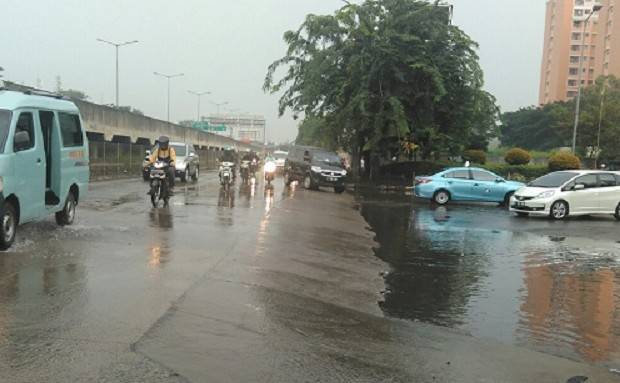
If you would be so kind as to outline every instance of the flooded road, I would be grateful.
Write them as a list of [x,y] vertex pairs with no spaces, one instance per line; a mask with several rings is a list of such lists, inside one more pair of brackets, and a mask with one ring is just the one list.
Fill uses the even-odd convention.
[[[362,211],[377,231],[370,230],[353,195],[285,187],[279,178],[273,188],[238,184],[229,192],[222,190],[214,173],[206,173],[198,183],[179,184],[170,207],[153,209],[146,197],[146,185],[138,179],[92,183],[90,195],[80,203],[76,225],[59,229],[52,219],[20,227],[14,249],[0,254],[0,383],[63,382],[319,382],[564,382],[572,376],[587,375],[592,383],[620,381],[608,370],[550,355],[564,355],[576,339],[589,351],[589,339],[610,340],[605,359],[611,361],[616,347],[611,338],[595,337],[605,316],[599,315],[591,333],[570,330],[568,325],[588,327],[590,316],[577,323],[571,319],[581,306],[599,314],[605,294],[567,306],[568,290],[599,291],[597,283],[572,277],[600,273],[600,281],[615,271],[602,251],[597,263],[575,263],[568,269],[561,247],[574,247],[574,237],[559,238],[545,222],[536,223],[549,234],[506,230],[500,222],[510,222],[491,209],[465,208],[466,215],[413,208],[406,199],[386,203],[384,199],[365,200]],[[486,213],[498,217],[491,230],[474,228]],[[601,246],[610,222],[593,222],[601,228],[590,240]],[[382,260],[373,254],[375,234],[382,244]],[[550,328],[563,328],[566,337],[559,341]],[[469,330],[476,338],[442,326]],[[571,257],[584,260],[585,255],[573,250]],[[580,357],[575,359],[598,362],[604,359]],[[560,288],[566,295],[549,294]]]
[[460,329],[477,337],[489,338],[568,358],[617,368],[620,364],[620,224],[611,218],[583,218],[556,223],[545,219],[521,219],[496,206],[457,204],[446,207],[431,206],[424,201],[413,202],[410,196],[366,194],[358,198],[362,205],[362,213],[376,233],[379,244],[375,254],[389,264],[392,270],[385,276],[387,291],[382,307],[386,315]]

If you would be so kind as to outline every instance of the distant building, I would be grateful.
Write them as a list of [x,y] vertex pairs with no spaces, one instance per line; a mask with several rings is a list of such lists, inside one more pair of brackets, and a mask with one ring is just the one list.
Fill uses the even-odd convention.
[[242,141],[260,142],[261,143],[265,142],[266,121],[264,116],[252,115],[239,115],[224,114],[220,115],[212,115],[203,119],[212,125],[222,125],[226,126],[226,130],[222,132],[213,132],[218,134],[223,135]]
[[[546,9],[546,19],[541,77],[539,93],[539,103],[543,104],[571,99],[577,95],[580,58],[583,40],[583,64],[581,82],[584,87],[590,85],[601,75],[612,75],[620,76],[620,9],[615,9],[616,1],[620,4],[620,0],[547,0]],[[584,35],[584,21],[591,13],[595,5],[602,5],[602,9],[591,16]]]

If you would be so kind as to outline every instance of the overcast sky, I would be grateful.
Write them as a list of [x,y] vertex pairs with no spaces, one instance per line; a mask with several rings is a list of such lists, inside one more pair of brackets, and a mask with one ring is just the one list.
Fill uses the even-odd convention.
[[[104,0],[2,0],[3,20],[0,24],[0,66],[4,67],[7,79],[35,86],[39,78],[44,89],[55,89],[55,76],[61,76],[63,88],[83,89],[96,103],[114,103],[114,48],[97,42],[96,38],[117,41],[139,40],[138,44],[122,48],[120,53],[120,103],[143,110],[147,115],[166,119],[166,80],[153,75],[154,71],[169,73],[183,72],[186,76],[172,81],[172,121],[196,118],[196,99],[186,91],[211,91],[212,95],[203,97],[202,115],[214,113],[216,108],[208,102],[230,102],[230,108],[247,113],[266,115],[268,127],[267,134],[269,140],[283,141],[294,138],[297,130],[296,122],[289,118],[277,119],[277,97],[263,94],[262,85],[267,65],[284,54],[283,31],[298,28],[307,13],[330,13],[342,5],[342,0]],[[511,110],[536,103],[541,57],[545,0],[450,0],[455,7],[454,23],[458,25],[480,44],[481,63],[485,71],[486,88],[497,97],[502,110]]]

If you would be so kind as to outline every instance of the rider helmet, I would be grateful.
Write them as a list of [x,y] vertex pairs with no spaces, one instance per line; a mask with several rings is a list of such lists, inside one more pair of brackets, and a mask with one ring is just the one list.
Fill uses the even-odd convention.
[[169,141],[169,137],[165,136],[161,136],[158,141],[159,141],[159,147],[163,150],[168,150],[170,139]]

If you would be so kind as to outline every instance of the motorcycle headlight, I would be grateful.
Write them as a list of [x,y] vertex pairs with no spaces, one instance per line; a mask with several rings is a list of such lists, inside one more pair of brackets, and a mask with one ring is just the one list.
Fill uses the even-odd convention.
[[539,195],[536,196],[536,199],[543,199],[552,197],[555,193],[555,191],[553,190],[549,191],[547,191],[539,194]]
[[311,171],[314,172],[318,173],[321,172],[321,168],[318,166],[311,166]]
[[342,173],[343,176],[346,176],[347,175],[347,171],[345,170],[343,170]]
[[269,162],[265,164],[264,168],[265,172],[272,173],[270,172],[275,172],[276,168],[276,164],[272,162]]

